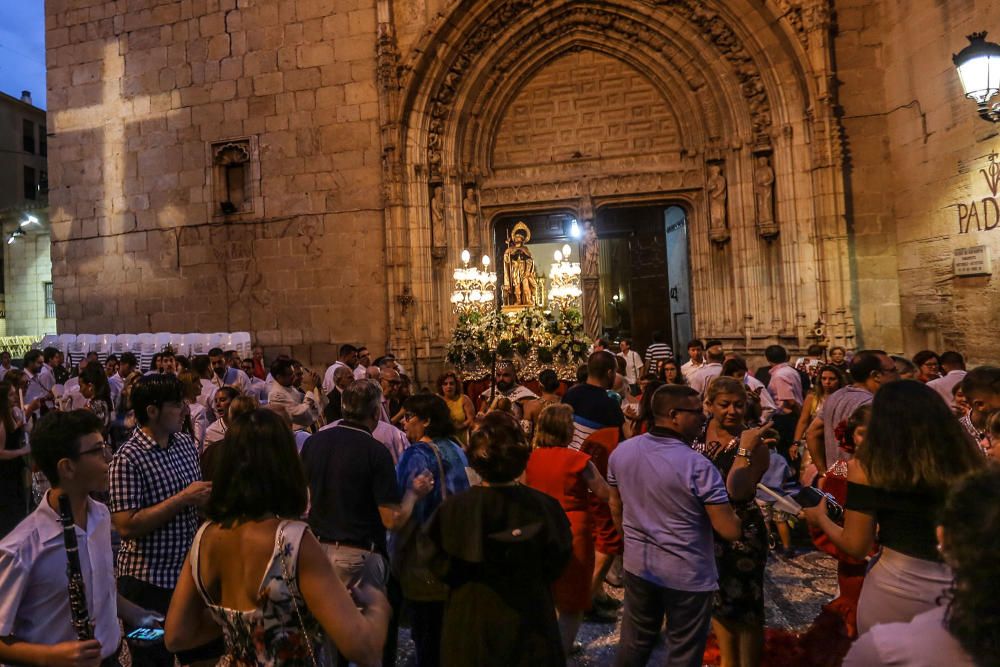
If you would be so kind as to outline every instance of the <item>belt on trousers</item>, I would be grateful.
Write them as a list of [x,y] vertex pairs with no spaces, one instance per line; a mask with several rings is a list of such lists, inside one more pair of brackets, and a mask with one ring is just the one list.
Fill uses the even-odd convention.
[[349,540],[335,540],[326,538],[321,536],[317,536],[318,541],[324,544],[340,547],[347,547],[376,553],[380,552],[380,550],[374,541],[365,542]]

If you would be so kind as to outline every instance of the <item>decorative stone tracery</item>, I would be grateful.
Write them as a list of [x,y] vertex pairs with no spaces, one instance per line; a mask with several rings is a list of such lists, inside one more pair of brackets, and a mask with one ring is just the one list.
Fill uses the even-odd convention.
[[[475,183],[484,242],[488,244],[490,219],[517,211],[572,211],[583,222],[604,205],[656,201],[677,203],[687,208],[691,235],[695,333],[730,338],[752,351],[776,340],[799,347],[810,342],[800,320],[829,322],[834,341],[851,345],[854,334],[849,312],[839,125],[833,112],[829,0],[768,0],[765,5],[747,0],[614,0],[610,2],[554,0],[461,0],[429,25],[424,37],[401,57],[394,53],[391,27],[379,29],[379,75],[387,191],[396,195],[386,214],[391,285],[412,287],[414,308],[392,317],[395,336],[426,332],[436,347],[444,344],[451,320],[440,279],[432,268],[431,251],[446,247],[451,262],[472,234],[467,230],[466,189]],[[619,59],[648,79],[679,122],[680,146],[673,152],[627,157],[583,156],[498,168],[492,160],[493,143],[511,103],[536,73],[567,54],[586,49]],[[726,164],[728,243],[712,250],[706,163]],[[767,155],[772,180],[769,219],[757,225],[760,201],[754,189],[758,156]],[[442,186],[448,237],[432,239],[428,187]],[[772,240],[781,221],[781,237]]]

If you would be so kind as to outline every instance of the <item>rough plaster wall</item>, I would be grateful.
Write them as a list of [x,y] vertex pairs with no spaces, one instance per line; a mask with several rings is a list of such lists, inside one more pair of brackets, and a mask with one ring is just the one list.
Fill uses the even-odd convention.
[[667,152],[679,145],[678,127],[669,107],[645,77],[626,63],[592,51],[580,51],[560,58],[537,73],[524,87],[509,107],[498,132],[493,155],[495,168],[569,161],[580,158],[599,158]]
[[[50,104],[53,270],[61,331],[207,331],[248,330],[271,351],[286,350],[307,361],[324,362],[333,358],[333,344],[361,340],[377,351],[384,347],[386,331],[380,153],[374,68],[375,0],[296,0],[237,4],[235,0],[189,0],[143,3],[86,0],[53,0],[46,3]],[[259,148],[256,210],[231,224],[219,217],[211,182],[210,143],[233,137],[253,137]]]
[[[974,362],[998,361],[994,340],[1000,321],[1000,277],[954,278],[952,270],[954,249],[985,244],[1000,259],[1000,228],[959,234],[956,204],[977,201],[991,194],[979,170],[986,166],[986,154],[1000,149],[997,127],[978,119],[973,102],[964,99],[950,56],[966,45],[966,33],[995,27],[995,3],[988,0],[953,0],[946,2],[917,2],[886,0],[880,3],[836,2],[840,33],[837,39],[838,76],[844,83],[841,94],[853,167],[851,201],[853,206],[862,332],[866,344],[914,352],[925,347],[959,349]],[[892,335],[892,298],[898,293],[902,342]],[[898,289],[892,290],[893,274],[898,275]],[[882,86],[875,79],[881,69]]]

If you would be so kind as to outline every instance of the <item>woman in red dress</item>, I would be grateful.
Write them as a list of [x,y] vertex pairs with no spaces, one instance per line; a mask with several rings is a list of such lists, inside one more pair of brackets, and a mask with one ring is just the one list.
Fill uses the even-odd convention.
[[559,501],[570,522],[573,536],[572,558],[561,576],[553,585],[553,592],[564,649],[567,655],[572,651],[574,641],[584,613],[591,607],[591,582],[594,566],[593,520],[589,510],[589,493],[606,502],[609,496],[609,486],[586,454],[568,447],[574,432],[572,408],[564,403],[546,406],[536,420],[533,450],[527,465],[525,480],[528,485],[551,496]]

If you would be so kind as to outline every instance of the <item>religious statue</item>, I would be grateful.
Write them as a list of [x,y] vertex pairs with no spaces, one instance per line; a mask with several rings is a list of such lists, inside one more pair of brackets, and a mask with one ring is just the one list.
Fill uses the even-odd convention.
[[505,304],[509,306],[524,307],[533,306],[537,287],[534,261],[530,251],[526,245],[530,240],[531,236],[530,230],[524,222],[516,222],[508,240],[508,247],[503,255]]
[[775,175],[768,155],[758,155],[754,178],[754,187],[757,215],[758,233],[764,238],[772,238],[778,235],[779,231],[774,215],[773,204]]
[[476,249],[480,249],[480,211],[474,188],[468,186],[463,203],[463,210],[465,215],[466,231],[467,229],[466,241],[469,248]]
[[591,222],[585,222],[583,238],[581,244],[581,261],[583,322],[585,331],[590,338],[595,339],[600,335],[599,265],[598,241],[595,229]]
[[432,256],[436,258],[441,258],[445,256],[447,247],[446,232],[444,214],[444,190],[442,185],[436,185],[433,189],[433,194],[431,200],[431,244]]
[[711,242],[719,244],[725,244],[730,238],[726,215],[727,211],[727,183],[720,164],[710,164],[708,168],[707,193],[709,201],[709,237]]

